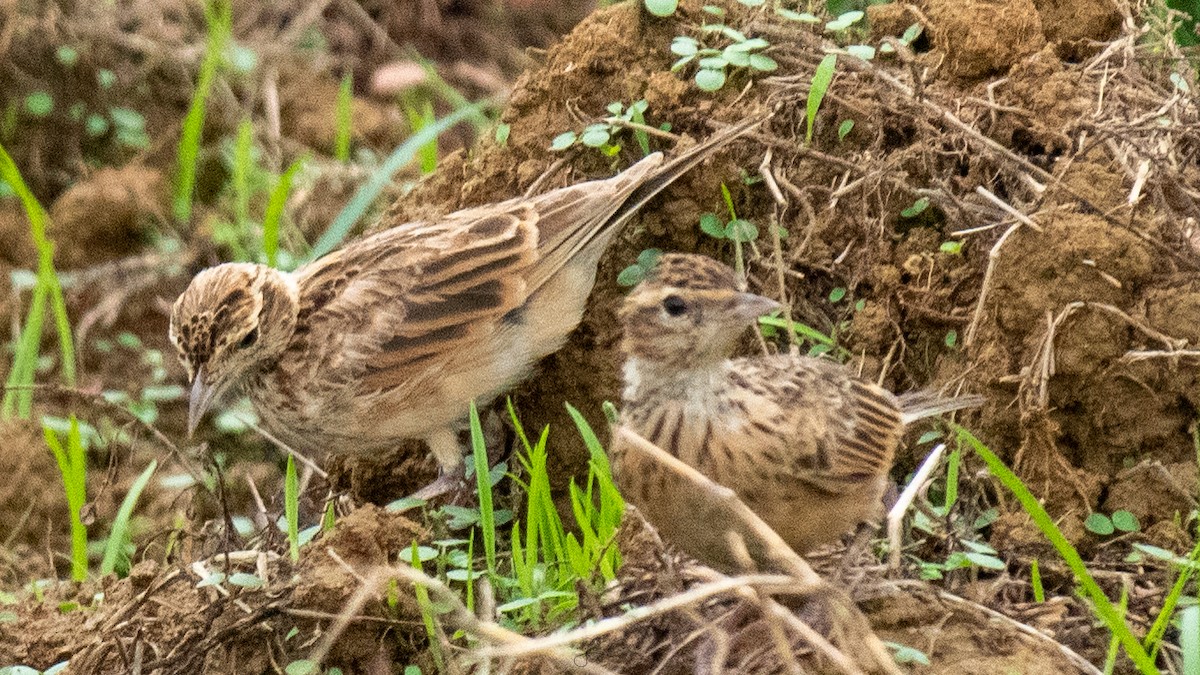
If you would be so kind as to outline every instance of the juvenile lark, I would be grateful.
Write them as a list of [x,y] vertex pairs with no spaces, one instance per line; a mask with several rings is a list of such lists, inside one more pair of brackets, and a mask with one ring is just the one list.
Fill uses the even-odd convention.
[[463,462],[453,426],[466,413],[469,401],[490,399],[525,377],[537,360],[558,349],[580,320],[602,254],[621,224],[656,194],[717,149],[758,125],[760,118],[731,127],[666,163],[660,153],[651,154],[613,178],[583,183],[538,195],[460,211],[435,221],[406,223],[362,239],[290,274],[257,264],[226,263],[199,273],[174,305],[169,334],[192,383],[189,411],[189,434],[214,403],[239,386],[247,393],[267,427],[291,446],[308,451],[364,452],[386,448],[408,437],[426,440],[447,476]]
[[[835,540],[858,524],[881,515],[887,476],[905,425],[913,420],[981,403],[977,397],[933,401],[929,396],[898,396],[856,377],[834,361],[785,354],[729,359],[745,328],[780,305],[769,298],[738,291],[733,270],[705,256],[669,254],[661,259],[654,273],[629,295],[622,309],[625,387],[621,423],[723,486],[730,488],[799,554]],[[689,495],[672,494],[666,468],[618,443],[613,446],[613,472],[624,494],[665,537],[704,563],[724,569],[738,569],[739,563],[722,538],[721,524],[696,518],[696,501]]]

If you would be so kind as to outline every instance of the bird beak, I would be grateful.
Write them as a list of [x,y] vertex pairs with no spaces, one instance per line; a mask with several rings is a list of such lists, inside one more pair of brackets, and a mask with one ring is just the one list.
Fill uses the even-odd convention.
[[204,369],[202,365],[196,371],[190,395],[188,421],[188,434],[189,438],[193,437],[196,428],[213,402],[217,389],[204,383]]
[[781,304],[773,299],[750,293],[739,293],[734,297],[733,312],[738,319],[747,322],[755,321],[759,317],[770,313],[780,308]]

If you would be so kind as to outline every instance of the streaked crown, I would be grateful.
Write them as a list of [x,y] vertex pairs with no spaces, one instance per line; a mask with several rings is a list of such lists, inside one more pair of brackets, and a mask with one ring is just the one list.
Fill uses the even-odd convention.
[[287,275],[261,265],[241,263],[229,263],[207,269],[198,274],[173,306],[169,336],[182,363],[188,371],[189,381],[202,368],[213,376],[226,375],[224,366],[232,354],[240,352],[260,353],[265,345],[258,344],[264,331],[277,342],[282,335],[290,335],[295,325],[298,297],[294,281]]

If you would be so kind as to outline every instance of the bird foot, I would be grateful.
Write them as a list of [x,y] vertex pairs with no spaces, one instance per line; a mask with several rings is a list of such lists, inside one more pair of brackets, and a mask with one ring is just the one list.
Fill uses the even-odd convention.
[[465,481],[463,477],[454,473],[448,472],[444,472],[437,479],[410,495],[410,498],[428,501],[434,498],[455,492],[465,487]]

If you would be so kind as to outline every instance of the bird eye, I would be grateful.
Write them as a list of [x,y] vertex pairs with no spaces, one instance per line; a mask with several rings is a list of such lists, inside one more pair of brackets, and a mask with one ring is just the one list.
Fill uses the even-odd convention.
[[239,348],[247,348],[253,346],[256,342],[259,336],[258,328],[257,327],[253,329],[243,337],[239,344]]
[[677,295],[671,295],[664,298],[662,305],[667,314],[671,316],[679,316],[683,314],[687,311],[688,307],[685,301]]

